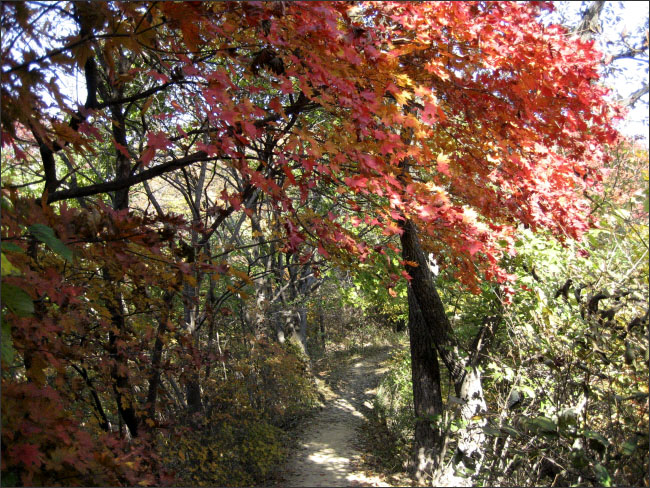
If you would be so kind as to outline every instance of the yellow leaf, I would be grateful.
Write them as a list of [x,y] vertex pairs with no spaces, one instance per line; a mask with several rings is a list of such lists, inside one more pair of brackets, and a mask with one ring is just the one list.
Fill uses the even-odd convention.
[[396,82],[398,86],[400,86],[407,87],[412,85],[412,81],[410,77],[406,74],[398,74],[396,78]]
[[412,96],[410,92],[406,91],[401,91],[403,92],[397,93],[394,95],[397,101],[400,105],[403,105],[407,104],[408,100],[412,98]]
[[21,273],[19,269],[12,265],[10,261],[6,257],[3,252],[1,255],[1,276],[14,275],[20,275]]
[[89,43],[83,43],[72,49],[73,56],[75,61],[82,70],[84,66],[89,57],[93,55],[92,49]]

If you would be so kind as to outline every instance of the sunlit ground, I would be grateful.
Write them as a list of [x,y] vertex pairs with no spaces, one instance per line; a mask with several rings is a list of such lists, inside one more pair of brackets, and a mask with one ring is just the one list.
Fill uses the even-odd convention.
[[378,368],[372,357],[352,365],[345,373],[337,389],[339,397],[328,405],[305,431],[303,435],[303,441],[287,468],[287,476],[285,482],[286,486],[390,486],[377,477],[364,472],[359,468],[360,454],[354,446],[357,435],[357,429],[365,419],[362,411],[372,408],[371,400],[376,385],[383,370]]

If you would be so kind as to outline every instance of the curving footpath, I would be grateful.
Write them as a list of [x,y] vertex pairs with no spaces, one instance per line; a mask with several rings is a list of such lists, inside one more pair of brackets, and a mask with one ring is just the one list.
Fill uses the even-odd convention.
[[372,400],[381,375],[387,370],[383,365],[387,358],[390,348],[384,348],[378,352],[357,361],[338,374],[338,380],[333,388],[337,396],[313,419],[302,434],[298,449],[292,456],[286,467],[284,485],[293,487],[344,486],[391,486],[377,477],[364,472],[359,467],[361,454],[354,446],[357,436],[357,430],[364,421],[365,416],[372,408]]

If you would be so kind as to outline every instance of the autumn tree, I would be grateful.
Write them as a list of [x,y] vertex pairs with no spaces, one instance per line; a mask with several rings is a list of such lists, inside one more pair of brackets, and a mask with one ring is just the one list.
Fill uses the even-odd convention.
[[[483,455],[482,417],[485,410],[479,363],[500,316],[487,317],[478,335],[463,348],[447,318],[428,267],[428,254],[472,291],[483,281],[499,282],[505,297],[511,292],[501,259],[515,253],[513,236],[518,226],[547,230],[561,239],[580,236],[590,225],[589,203],[584,194],[599,184],[604,145],[613,142],[612,110],[604,101],[605,90],[597,86],[599,56],[590,43],[567,36],[564,28],[539,24],[537,14],[549,5],[526,3],[391,3],[250,2],[2,3],[2,145],[19,175],[4,188],[3,250],[17,274],[5,279],[15,293],[2,303],[9,315],[3,330],[18,352],[15,364],[3,358],[3,398],[32,413],[44,400],[70,407],[79,390],[90,396],[106,435],[111,436],[104,405],[110,398],[128,431],[123,446],[143,446],[160,431],[157,388],[163,364],[187,386],[178,401],[196,414],[206,411],[200,386],[201,344],[194,332],[200,318],[219,313],[213,294],[201,305],[202,293],[216,279],[237,294],[252,277],[218,258],[230,252],[215,236],[230,223],[246,217],[254,230],[258,202],[264,201],[278,226],[276,252],[284,253],[290,274],[319,257],[385,265],[391,281],[409,280],[409,329],[413,355],[418,473],[452,484],[467,483],[480,471]],[[52,447],[71,434],[60,432],[47,440],[31,441],[15,415],[2,431],[21,440],[2,459],[29,482],[43,464],[54,467]],[[445,438],[436,419],[443,418],[438,357],[453,380],[464,424],[456,439],[452,464],[443,466]],[[189,209],[187,221],[171,214],[151,195],[161,176],[179,183]],[[85,98],[77,103],[66,84],[76,76],[85,88]],[[133,200],[141,185],[156,213],[146,213]],[[67,390],[59,382],[76,370],[83,383]],[[36,429],[51,428],[57,418],[30,420]],[[208,174],[224,174],[218,186],[209,184]],[[131,483],[132,475],[109,479],[109,483]],[[84,422],[71,423],[71,432],[84,432]],[[65,476],[45,473],[40,483]],[[361,224],[374,228],[370,234],[356,231]],[[162,363],[163,349],[176,359]],[[399,267],[389,258],[401,252]],[[50,246],[43,259],[40,242]],[[102,446],[96,436],[86,443]]]

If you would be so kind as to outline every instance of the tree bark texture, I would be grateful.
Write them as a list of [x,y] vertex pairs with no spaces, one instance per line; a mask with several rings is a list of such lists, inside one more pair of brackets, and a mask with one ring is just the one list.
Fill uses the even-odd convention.
[[[483,394],[480,373],[475,361],[466,361],[462,358],[443,304],[434,284],[433,275],[428,267],[426,256],[420,246],[415,225],[410,220],[399,222],[403,231],[401,238],[403,260],[416,263],[416,266],[405,265],[406,270],[411,277],[409,288],[412,297],[409,301],[409,325],[412,361],[414,400],[416,412],[439,411],[442,416],[444,412],[442,405],[437,411],[435,395],[426,396],[418,393],[420,399],[416,401],[416,390],[422,391],[424,381],[435,381],[433,360],[434,356],[426,352],[426,348],[433,344],[450,374],[458,400],[461,404],[459,419],[461,427],[456,434],[456,452],[448,464],[442,465],[444,453],[441,446],[446,445],[446,439],[435,444],[435,436],[424,427],[415,431],[416,458],[421,448],[425,456],[429,448],[432,454],[437,448],[436,457],[431,457],[434,486],[471,486],[480,470],[484,454],[483,446],[485,439],[483,428],[486,421],[483,416],[487,409]],[[424,391],[434,391],[435,385],[428,384]],[[418,311],[422,321],[411,319],[418,317]],[[432,374],[431,378],[424,378],[425,374]]]
[[599,0],[591,3],[583,14],[581,21],[575,29],[574,32],[579,35],[582,41],[586,41],[593,40],[596,34],[597,34],[602,30],[600,24],[600,16],[605,4],[604,0]]
[[410,341],[412,380],[414,401],[415,429],[414,474],[419,484],[425,483],[434,471],[440,465],[444,438],[441,430],[443,410],[440,373],[437,354],[429,328],[422,315],[413,292],[409,288],[408,292],[409,314],[408,326]]

